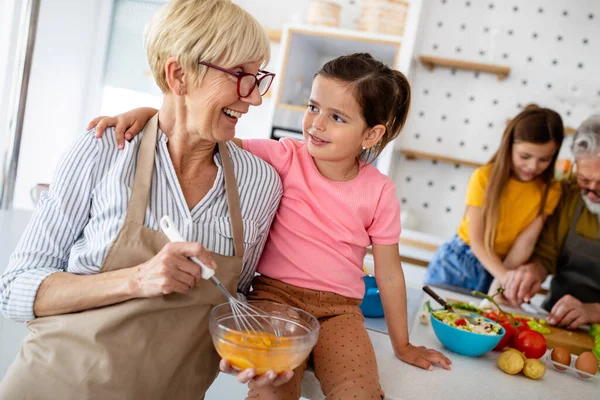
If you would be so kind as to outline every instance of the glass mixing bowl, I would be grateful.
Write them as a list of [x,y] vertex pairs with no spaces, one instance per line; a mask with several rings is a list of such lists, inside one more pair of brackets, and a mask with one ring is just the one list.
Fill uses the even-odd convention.
[[257,334],[246,331],[241,331],[237,329],[233,312],[229,303],[223,303],[213,308],[210,313],[209,328],[215,348],[221,357],[229,361],[233,367],[242,370],[249,368],[255,368],[257,374],[265,374],[269,369],[278,373],[288,370],[292,370],[301,364],[309,355],[317,341],[320,325],[317,319],[309,313],[297,308],[282,304],[263,301],[250,301],[249,304],[262,310],[267,318],[256,318],[252,324]]

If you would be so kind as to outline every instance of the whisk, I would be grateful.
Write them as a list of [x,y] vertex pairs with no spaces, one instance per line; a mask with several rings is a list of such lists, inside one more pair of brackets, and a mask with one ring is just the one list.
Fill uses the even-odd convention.
[[[267,335],[266,329],[270,331],[277,337],[281,337],[281,331],[273,319],[269,315],[259,308],[239,300],[226,289],[215,275],[215,270],[208,267],[199,259],[193,256],[188,258],[201,267],[202,274],[202,278],[206,280],[210,280],[227,298],[231,308],[234,324],[239,332],[246,332],[254,337]],[[169,216],[163,216],[160,221],[160,226],[165,234],[171,242],[184,242],[186,241],[177,230],[173,221]]]

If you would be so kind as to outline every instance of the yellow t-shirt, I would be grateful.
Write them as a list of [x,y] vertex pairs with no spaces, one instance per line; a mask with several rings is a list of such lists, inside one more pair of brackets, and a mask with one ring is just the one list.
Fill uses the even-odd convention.
[[[520,233],[537,217],[545,186],[541,180],[537,179],[533,181],[525,182],[510,178],[507,183],[500,197],[499,214],[499,219],[497,224],[494,250],[497,255],[502,258],[506,256]],[[491,164],[476,169],[470,179],[467,190],[466,201],[466,206],[483,207],[485,193],[491,169]],[[551,215],[556,207],[561,195],[561,186],[559,182],[553,181],[550,188],[543,211],[545,215]],[[469,230],[469,224],[465,214],[458,229],[458,235],[464,242],[470,245]]]

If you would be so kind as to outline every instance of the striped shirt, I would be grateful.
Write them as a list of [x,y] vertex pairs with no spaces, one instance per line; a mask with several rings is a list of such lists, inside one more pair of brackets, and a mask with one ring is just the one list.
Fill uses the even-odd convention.
[[[59,163],[50,191],[43,194],[29,224],[10,259],[8,267],[0,279],[0,311],[8,318],[19,321],[34,320],[33,305],[37,291],[42,281],[51,274],[60,271],[81,275],[98,273],[108,250],[123,224],[132,188],[142,133],[126,144],[124,150],[118,150],[113,128],[108,128],[101,139],[95,139],[93,129],[80,137]],[[220,156],[217,152],[214,157],[218,170],[214,185],[200,202],[189,210],[167,149],[168,137],[159,131],[149,201],[143,225],[159,231],[159,220],[165,215],[170,215],[184,238],[189,241],[199,242],[212,252],[229,256],[234,256],[233,235],[229,217],[223,171]],[[244,230],[245,251],[242,270],[237,289],[245,294],[249,289],[282,193],[282,184],[275,170],[262,160],[237,147],[232,143],[227,143],[239,191]]]

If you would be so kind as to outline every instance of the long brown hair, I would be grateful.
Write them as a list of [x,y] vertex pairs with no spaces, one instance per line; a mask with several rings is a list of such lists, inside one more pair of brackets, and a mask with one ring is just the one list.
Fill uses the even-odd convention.
[[355,99],[363,111],[363,117],[369,127],[373,127],[380,124],[386,126],[386,132],[375,146],[362,150],[358,157],[360,160],[372,162],[379,156],[387,144],[394,140],[399,134],[404,126],[408,115],[411,97],[410,85],[406,77],[401,72],[392,69],[381,62],[376,60],[369,53],[356,53],[336,58],[326,63],[316,74],[351,84],[354,90]]
[[558,146],[549,166],[539,175],[545,185],[540,205],[539,214],[543,212],[550,185],[554,175],[555,164],[564,136],[564,129],[562,120],[559,114],[552,110],[545,108],[541,108],[533,104],[528,106],[511,121],[507,125],[499,148],[487,164],[492,165],[485,193],[483,210],[484,228],[484,245],[489,254],[493,252],[499,213],[499,201],[503,191],[510,177],[512,168],[512,147],[514,143],[525,142],[543,144],[553,141]]

